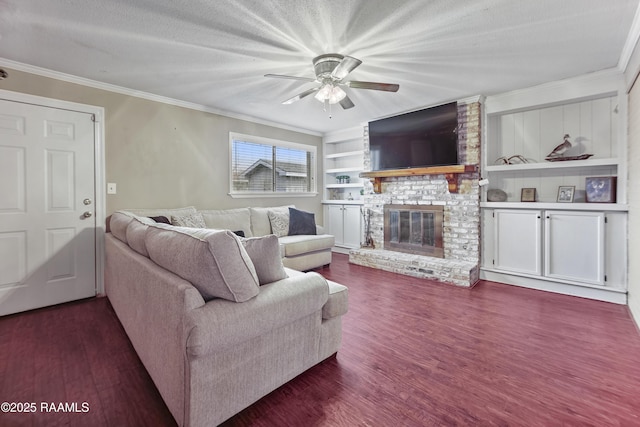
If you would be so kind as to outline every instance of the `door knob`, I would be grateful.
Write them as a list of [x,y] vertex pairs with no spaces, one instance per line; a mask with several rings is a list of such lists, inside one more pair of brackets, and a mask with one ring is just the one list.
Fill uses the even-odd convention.
[[92,215],[92,213],[88,211],[86,211],[85,213],[84,211],[83,218],[90,218]]
[[90,205],[92,202],[92,200],[88,198],[86,198],[83,200],[83,204],[86,205]]

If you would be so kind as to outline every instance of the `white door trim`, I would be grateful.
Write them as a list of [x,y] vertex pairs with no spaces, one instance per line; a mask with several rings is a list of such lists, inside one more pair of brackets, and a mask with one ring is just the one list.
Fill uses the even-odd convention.
[[95,196],[95,209],[96,229],[95,242],[96,266],[95,279],[97,295],[104,294],[104,247],[106,212],[105,177],[105,164],[104,143],[105,139],[104,108],[96,106],[66,101],[10,91],[0,89],[0,99],[61,109],[91,114],[95,117],[94,140]]

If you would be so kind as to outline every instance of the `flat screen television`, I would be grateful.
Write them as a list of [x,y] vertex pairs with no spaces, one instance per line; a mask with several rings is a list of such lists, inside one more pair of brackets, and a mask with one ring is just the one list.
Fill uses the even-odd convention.
[[371,167],[371,171],[449,165],[458,164],[458,139],[457,102],[446,104],[375,121],[369,122],[369,136]]

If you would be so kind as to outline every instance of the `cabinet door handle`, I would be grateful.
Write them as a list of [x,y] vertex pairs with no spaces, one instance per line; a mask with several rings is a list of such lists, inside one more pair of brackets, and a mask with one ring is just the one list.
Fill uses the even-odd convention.
[[546,219],[550,219],[550,216],[546,216]]
[[536,217],[539,219],[541,219],[541,216],[539,215]]

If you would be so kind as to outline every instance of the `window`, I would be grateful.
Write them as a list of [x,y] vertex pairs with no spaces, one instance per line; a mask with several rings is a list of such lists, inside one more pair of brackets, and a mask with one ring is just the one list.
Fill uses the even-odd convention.
[[236,197],[262,195],[280,195],[285,192],[289,195],[316,195],[315,169],[316,147],[308,145],[234,133],[230,133],[230,165],[231,175],[230,194]]

